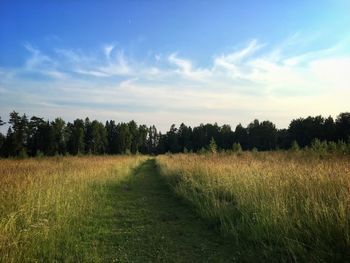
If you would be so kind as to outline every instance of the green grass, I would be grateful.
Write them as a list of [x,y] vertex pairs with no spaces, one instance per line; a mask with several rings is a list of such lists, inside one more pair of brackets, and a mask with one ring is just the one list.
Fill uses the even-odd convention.
[[201,262],[349,262],[350,254],[350,166],[349,157],[334,155],[324,157],[308,155],[304,152],[292,153],[275,152],[261,153],[244,152],[237,154],[214,154],[200,155],[190,154],[168,155],[151,158],[139,156],[99,156],[44,158],[31,158],[23,160],[0,160],[0,262]]
[[302,153],[268,152],[262,153],[245,152],[240,154],[214,154],[200,155],[190,154],[168,155],[157,157],[158,162],[162,176],[167,180],[173,191],[190,203],[198,214],[208,222],[218,226],[222,233],[230,236],[236,241],[231,243],[236,250],[240,251],[238,261],[258,262],[350,262],[350,161],[348,156],[330,155],[326,158],[314,155],[306,155]]
[[133,171],[131,175],[122,182],[117,184],[111,184],[106,194],[106,209],[95,219],[94,226],[91,230],[91,235],[96,238],[100,237],[101,247],[104,251],[103,261],[108,262],[224,262],[231,262],[234,257],[233,248],[228,240],[222,238],[204,222],[185,204],[174,195],[160,177],[155,166],[155,160],[151,159],[143,163]]
[[93,225],[95,214],[105,209],[103,205],[105,201],[105,192],[110,183],[116,183],[128,175],[132,168],[142,161],[142,158],[128,157],[67,157],[62,158],[52,158],[17,160],[0,160],[0,184],[2,188],[0,194],[0,262],[99,262],[101,257],[97,242],[89,234],[89,230]]
[[190,207],[175,196],[158,172],[154,159],[135,157],[69,157],[67,158],[53,158],[18,160],[0,160],[0,182],[4,190],[0,192],[0,262],[176,262],[232,262],[236,253],[228,239],[223,238],[194,212]]

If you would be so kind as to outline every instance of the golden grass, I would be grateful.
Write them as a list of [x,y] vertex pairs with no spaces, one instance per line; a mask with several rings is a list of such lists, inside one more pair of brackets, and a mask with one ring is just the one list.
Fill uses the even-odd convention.
[[265,257],[279,261],[341,261],[349,257],[350,245],[350,161],[349,157],[339,156],[329,156],[325,159],[303,153],[284,153],[280,152],[258,153],[246,152],[242,154],[227,154],[201,155],[187,154],[171,155],[158,157],[158,162],[162,173],[169,181],[177,193],[188,201],[210,222],[217,224],[223,232],[235,238],[237,245],[254,259]]
[[0,160],[0,262],[48,262],[63,261],[67,262],[90,261],[98,261],[99,253],[93,243],[89,243],[88,237],[83,235],[84,229],[89,222],[93,221],[92,214],[103,205],[102,201],[105,189],[110,182],[117,182],[125,178],[131,168],[137,165],[142,157],[110,157],[64,157],[20,160]]

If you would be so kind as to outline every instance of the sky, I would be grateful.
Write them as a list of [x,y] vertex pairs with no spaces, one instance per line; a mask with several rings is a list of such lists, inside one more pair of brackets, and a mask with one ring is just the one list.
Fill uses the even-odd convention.
[[40,116],[52,120],[58,116],[68,121],[87,117],[104,121],[112,119],[121,122],[135,120],[140,124],[155,125],[164,132],[173,124],[185,123],[192,126],[207,123],[229,124],[233,127],[239,123],[246,125],[255,119],[272,121],[280,128],[286,128],[291,120],[296,118],[319,115],[336,117],[339,113],[350,111],[350,0],[293,0],[277,1],[265,0],[209,1],[179,0],[169,1],[137,0],[121,1],[64,0],[58,1],[30,0],[0,0],[0,116],[6,121],[10,112],[14,110],[23,114]]

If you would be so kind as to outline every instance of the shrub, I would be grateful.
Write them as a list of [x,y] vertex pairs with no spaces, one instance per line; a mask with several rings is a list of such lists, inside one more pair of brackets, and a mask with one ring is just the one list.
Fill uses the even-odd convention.
[[298,144],[296,140],[294,140],[291,145],[291,146],[290,150],[295,152],[300,150],[299,144]]
[[40,158],[44,157],[44,153],[42,151],[38,150],[36,154],[36,157]]
[[341,140],[337,142],[337,151],[342,154],[345,154],[347,150],[347,146],[345,142]]
[[240,153],[242,152],[242,148],[240,143],[234,143],[232,147],[233,152]]
[[217,152],[217,145],[214,138],[212,136],[209,146],[209,151],[214,154]]
[[331,141],[329,143],[328,141],[327,151],[331,153],[335,153],[337,150],[337,144],[335,142]]
[[327,147],[327,142],[325,141],[322,142],[318,139],[314,139],[311,144],[311,148],[314,152],[322,155],[326,153],[327,151],[328,145]]

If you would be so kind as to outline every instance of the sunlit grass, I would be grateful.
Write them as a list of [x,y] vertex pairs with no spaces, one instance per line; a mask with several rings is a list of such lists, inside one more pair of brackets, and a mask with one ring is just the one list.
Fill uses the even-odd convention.
[[157,157],[161,173],[167,178],[177,194],[190,202],[204,218],[221,229],[223,233],[234,237],[236,241],[234,245],[241,249],[243,259],[248,260],[266,259],[280,261],[343,261],[350,256],[350,158],[342,156],[328,156],[322,159],[318,156],[313,156],[306,153],[284,153],[280,152],[260,153],[246,153],[240,154],[211,154],[205,155],[183,154]]
[[94,216],[104,209],[107,189],[113,183],[117,183],[128,175],[130,170],[138,164],[143,157],[112,157],[65,157],[18,160],[0,160],[0,262],[97,262],[102,260],[99,242],[96,238],[99,227]]
[[[176,215],[169,224],[184,224],[172,228],[164,222],[157,222],[159,216],[170,210],[165,206],[178,207],[178,212],[187,210],[166,194],[169,189],[162,185],[150,161],[137,170],[133,170],[147,158],[139,157],[88,156],[84,157],[35,158],[23,160],[0,160],[0,262],[103,262],[107,259],[157,258],[160,244],[155,241],[169,229],[174,229],[165,238],[171,245],[163,246],[165,258],[173,258],[181,244],[177,244],[193,227],[194,222],[177,220],[187,215]],[[266,153],[212,154],[200,155],[190,154],[168,155],[156,157],[161,174],[170,184],[176,193],[189,202],[209,224],[210,228],[219,228],[224,235],[233,238],[232,255],[239,261],[286,261],[323,262],[346,261],[350,256],[350,161],[348,156],[316,155],[301,151],[293,153],[273,152]],[[191,233],[193,243],[200,243],[199,234]],[[164,229],[159,233],[160,227],[163,223]],[[147,255],[152,250],[156,255]],[[128,222],[134,222],[129,227]],[[155,240],[145,242],[141,240]]]

